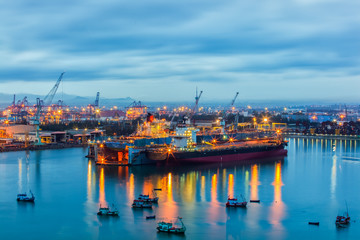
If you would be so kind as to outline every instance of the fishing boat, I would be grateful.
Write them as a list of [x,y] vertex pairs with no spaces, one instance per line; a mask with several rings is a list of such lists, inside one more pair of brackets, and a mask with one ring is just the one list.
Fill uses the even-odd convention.
[[148,201],[138,200],[134,200],[132,206],[134,208],[152,208],[152,203]]
[[99,213],[98,211],[97,215],[112,216],[118,216],[118,211],[115,207],[113,211],[112,210],[111,211],[109,207],[101,207],[101,206],[100,204]]
[[160,232],[176,233],[180,234],[184,234],[186,230],[186,228],[182,221],[182,219],[181,217],[177,217],[175,221],[162,221],[158,222],[158,225],[157,230]]
[[320,223],[318,222],[308,222],[309,225],[318,225],[318,227]]
[[146,219],[155,219],[156,217],[156,215],[152,215],[150,216],[146,216]]
[[27,193],[22,194],[18,194],[17,197],[17,201],[32,202],[36,201],[35,200],[35,198],[32,192],[30,190],[31,197],[26,194]]
[[152,198],[149,197],[149,194],[145,195],[146,194],[140,194],[138,198],[138,200],[142,200],[146,202],[158,203],[158,199],[159,199],[156,195],[155,191],[154,193],[154,197]]
[[237,200],[239,199],[235,198],[228,197],[228,200],[226,204],[226,207],[241,207],[246,208],[247,204],[247,202],[243,196],[242,198],[242,202],[241,202]]
[[338,215],[336,218],[336,219],[335,223],[337,227],[346,227],[350,222],[350,215],[349,217],[347,202],[346,205],[347,211],[343,214],[345,215]]

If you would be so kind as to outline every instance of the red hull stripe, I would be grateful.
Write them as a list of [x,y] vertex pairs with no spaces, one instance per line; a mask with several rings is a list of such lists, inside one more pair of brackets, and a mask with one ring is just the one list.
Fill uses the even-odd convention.
[[202,157],[178,159],[178,161],[193,162],[204,162],[208,163],[223,162],[240,161],[253,159],[262,158],[266,158],[280,156],[286,156],[287,154],[287,150],[285,149],[276,149],[278,150],[268,151],[259,152],[245,153],[234,154],[228,155],[210,156]]

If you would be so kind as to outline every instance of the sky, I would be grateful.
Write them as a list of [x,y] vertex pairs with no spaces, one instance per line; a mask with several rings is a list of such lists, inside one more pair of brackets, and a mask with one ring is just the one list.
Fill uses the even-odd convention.
[[360,0],[235,0],[184,0],[180,1],[166,0],[51,0],[0,0],[0,93],[29,93],[46,95],[55,83],[61,72],[66,71],[59,91],[80,96],[95,96],[99,90],[102,97],[111,98],[129,97],[143,101],[188,101],[193,99],[196,87],[204,92],[201,100],[231,100],[238,91],[240,100],[296,100],[323,99],[343,102],[360,100],[359,88],[360,83]]

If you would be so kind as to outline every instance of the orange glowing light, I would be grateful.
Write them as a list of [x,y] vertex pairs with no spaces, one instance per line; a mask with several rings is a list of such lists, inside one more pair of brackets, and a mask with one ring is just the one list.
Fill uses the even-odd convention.
[[99,200],[100,204],[106,205],[105,198],[105,185],[104,172],[104,168],[101,168],[100,172],[99,185]]
[[258,199],[258,187],[260,184],[259,180],[258,179],[258,166],[257,164],[253,164],[255,165],[251,166],[251,179],[250,184],[251,188],[250,191],[251,199]]
[[229,174],[228,179],[228,196],[234,196],[234,181],[233,174]]
[[212,176],[211,185],[211,200],[212,202],[216,202],[217,194],[217,174],[215,174]]

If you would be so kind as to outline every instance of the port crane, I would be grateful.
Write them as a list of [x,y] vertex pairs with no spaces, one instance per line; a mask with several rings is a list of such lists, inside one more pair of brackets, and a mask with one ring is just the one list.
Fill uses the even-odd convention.
[[16,123],[17,122],[25,120],[26,120],[27,116],[28,112],[27,114],[28,103],[27,96],[25,96],[22,100],[18,100],[16,103],[16,95],[14,94],[12,105],[7,108],[7,109],[11,111],[11,114],[14,118]]
[[99,100],[100,92],[97,92],[96,97],[94,104],[89,104],[89,106],[88,106],[90,110],[90,117],[92,118],[94,117],[93,114],[93,108],[95,112],[95,119],[99,116],[100,111],[99,106]]
[[[225,118],[227,117],[228,113],[226,109],[224,109],[222,116],[221,118],[220,116],[220,126],[222,127],[222,131],[225,132]],[[239,94],[239,92],[236,92],[235,96],[232,100],[230,104],[230,111],[233,111],[233,107],[236,100]],[[235,116],[235,119],[233,123],[228,126],[237,126],[238,122],[238,120],[239,116],[238,111]]]
[[198,105],[199,101],[203,92],[204,91],[200,91],[199,95],[198,96],[198,91],[196,87],[196,92],[195,103],[194,107],[192,111],[192,115],[195,115],[196,111],[197,113]]
[[[236,112],[235,119],[233,123],[233,126],[237,127],[239,119],[239,112]],[[239,93],[240,92],[236,92],[236,94],[233,100],[232,99],[231,107],[231,111],[233,110],[233,106],[237,97]]]
[[33,122],[33,125],[35,125],[36,135],[36,140],[35,145],[42,145],[41,139],[39,133],[40,117],[42,107],[42,103],[39,97],[38,99],[37,97],[36,102],[36,109],[35,118]]
[[230,106],[233,107],[234,103],[235,103],[236,99],[238,96],[239,92],[236,92],[236,94],[233,100],[232,101]]
[[35,124],[36,136],[36,145],[41,145],[41,139],[39,135],[39,131],[40,119],[41,111],[44,104],[48,106],[52,104],[51,103],[56,93],[62,79],[65,72],[62,72],[60,76],[55,84],[48,94],[45,97],[43,101],[38,98],[36,100],[36,110],[35,117],[33,123],[34,126]]
[[45,97],[43,101],[45,106],[50,106],[55,95],[65,72],[62,72],[57,81],[53,87],[50,91]]

